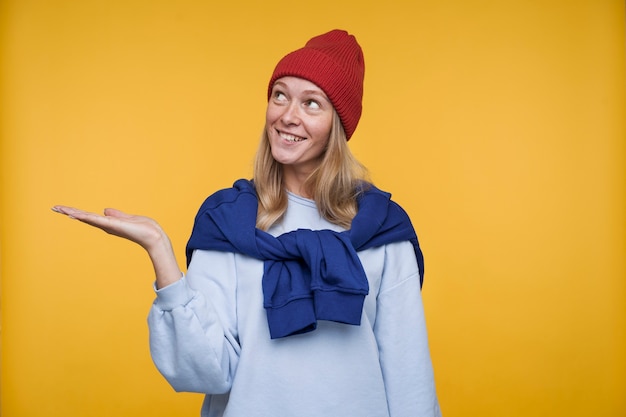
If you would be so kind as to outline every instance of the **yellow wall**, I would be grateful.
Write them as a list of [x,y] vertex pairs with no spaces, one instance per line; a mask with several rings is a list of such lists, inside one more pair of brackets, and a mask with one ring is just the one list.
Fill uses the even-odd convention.
[[317,2],[265,1],[67,0],[63,1],[7,0],[0,2],[1,36],[1,288],[2,326],[1,413],[4,417],[198,415],[200,395],[174,393],[153,367],[149,357],[145,318],[152,300],[152,270],[142,249],[51,213],[52,204],[69,204],[96,211],[111,206],[156,217],[170,233],[181,259],[195,211],[206,195],[250,173],[251,160],[263,122],[266,83],[276,60],[311,36],[338,26],[356,34],[367,56],[365,112],[351,145],[381,187],[390,190],[412,216],[426,255],[425,302],[440,400],[446,417],[587,416],[626,416],[625,156],[626,118],[624,2],[615,0],[565,0],[527,1],[441,0],[372,2],[323,0]]

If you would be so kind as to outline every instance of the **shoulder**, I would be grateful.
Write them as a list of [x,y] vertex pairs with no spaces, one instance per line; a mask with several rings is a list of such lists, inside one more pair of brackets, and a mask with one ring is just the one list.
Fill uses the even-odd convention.
[[408,215],[404,209],[393,199],[391,193],[378,188],[373,184],[364,182],[359,187],[357,200],[359,205],[359,210],[363,209],[368,210],[374,210],[386,212],[390,214],[408,219]]
[[256,193],[254,185],[252,181],[244,179],[239,179],[234,183],[232,187],[222,189],[215,192],[205,199],[200,208],[199,212],[204,212],[204,211],[217,208],[225,204],[231,204],[240,201],[249,201],[254,200],[256,203]]
[[420,278],[421,274],[419,263],[412,243],[408,241],[401,241],[392,243],[385,245],[384,265],[383,269],[385,277],[381,288],[381,292],[391,289],[409,280],[413,280],[419,287],[421,280]]

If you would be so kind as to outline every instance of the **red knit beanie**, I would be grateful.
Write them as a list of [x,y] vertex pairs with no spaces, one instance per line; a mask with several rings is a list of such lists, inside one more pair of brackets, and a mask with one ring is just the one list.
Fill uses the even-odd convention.
[[270,79],[268,91],[269,100],[274,82],[281,77],[293,76],[305,79],[315,84],[322,89],[332,103],[339,116],[348,140],[356,128],[362,112],[362,104],[364,73],[364,60],[362,51],[354,36],[342,30],[333,30],[327,33],[314,37],[308,41],[304,47],[288,54],[279,61]]

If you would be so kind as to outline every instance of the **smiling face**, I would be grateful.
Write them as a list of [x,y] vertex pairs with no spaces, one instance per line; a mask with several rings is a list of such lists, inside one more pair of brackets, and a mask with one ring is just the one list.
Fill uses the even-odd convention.
[[290,191],[296,192],[308,175],[320,164],[329,139],[334,111],[333,106],[323,91],[313,83],[297,77],[283,77],[274,82],[266,113],[266,127],[273,158],[283,166],[284,179]]

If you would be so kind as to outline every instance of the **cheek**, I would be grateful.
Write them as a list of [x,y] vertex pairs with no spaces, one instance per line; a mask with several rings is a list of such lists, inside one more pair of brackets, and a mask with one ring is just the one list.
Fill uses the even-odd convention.
[[326,146],[329,140],[331,131],[331,121],[323,121],[325,122],[319,124],[316,128],[316,135],[318,138],[319,142],[323,143],[324,146]]
[[279,110],[276,106],[272,106],[270,102],[268,105],[266,109],[266,124],[270,125],[268,124],[275,122],[279,116],[280,111]]
[[270,108],[268,107],[266,110],[266,124],[268,127],[272,118],[272,116]]

